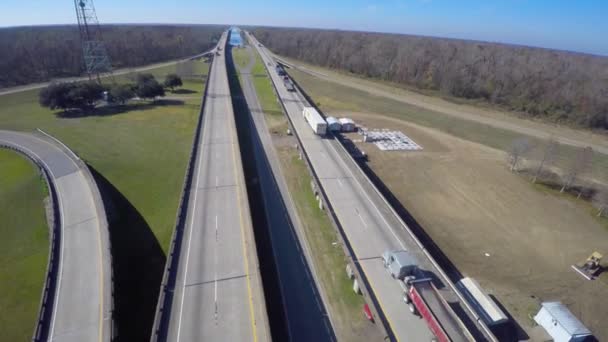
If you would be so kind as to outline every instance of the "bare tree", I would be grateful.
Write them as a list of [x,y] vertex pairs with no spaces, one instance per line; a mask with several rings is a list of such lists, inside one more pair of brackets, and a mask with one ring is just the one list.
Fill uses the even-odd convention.
[[599,190],[595,193],[595,194],[593,198],[593,203],[596,207],[598,210],[597,217],[603,216],[604,212],[608,211],[608,189],[604,188]]
[[545,166],[550,166],[553,162],[556,156],[558,144],[554,137],[552,135],[547,141],[540,164],[536,171],[532,182],[535,183],[542,172]]
[[524,137],[515,139],[512,143],[511,147],[508,153],[508,158],[511,171],[517,171],[518,166],[521,161],[528,151],[529,152],[532,146],[528,138]]
[[438,91],[443,95],[484,100],[541,119],[566,121],[601,129],[608,129],[608,98],[605,94],[608,84],[605,71],[608,67],[608,58],[604,57],[518,46],[407,35],[290,28],[254,28],[254,35],[265,45],[276,53],[313,64],[398,83],[418,88]]
[[[578,153],[570,166],[566,171],[562,178],[563,183],[560,192],[564,192],[567,188],[571,187],[580,176],[590,171],[591,170],[593,155],[593,149],[590,147],[586,147],[579,153]],[[579,191],[579,198],[581,194]]]

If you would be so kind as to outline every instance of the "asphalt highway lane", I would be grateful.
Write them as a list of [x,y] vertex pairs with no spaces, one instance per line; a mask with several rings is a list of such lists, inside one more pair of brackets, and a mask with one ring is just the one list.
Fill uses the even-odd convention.
[[[172,306],[168,334],[168,341],[261,341],[268,340],[264,301],[259,282],[253,281],[259,278],[255,257],[255,247],[241,162],[223,49],[214,59],[208,86],[207,98],[203,112],[203,130],[196,159],[187,217],[178,267],[177,281]],[[218,45],[223,47],[227,37],[225,32]]]
[[35,134],[5,131],[0,131],[0,144],[13,147],[35,159],[47,169],[57,192],[61,233],[57,285],[51,308],[53,310],[48,334],[51,341],[110,341],[112,337],[112,309],[111,260],[105,212],[97,189],[92,177],[84,164],[78,161],[72,153],[46,137]]

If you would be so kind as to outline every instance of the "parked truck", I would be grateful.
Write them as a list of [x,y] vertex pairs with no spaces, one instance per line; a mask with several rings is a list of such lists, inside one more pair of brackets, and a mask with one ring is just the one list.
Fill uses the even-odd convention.
[[382,256],[385,267],[392,277],[396,279],[400,284],[403,290],[403,300],[409,307],[410,312],[423,318],[438,342],[457,342],[474,341],[474,339],[463,323],[440,293],[433,283],[432,278],[426,276],[424,272],[418,268],[416,260],[409,252],[402,250],[395,251],[386,251]]
[[303,115],[305,119],[313,130],[315,134],[322,136],[326,135],[327,127],[327,123],[318,112],[315,108],[311,107],[303,107]]

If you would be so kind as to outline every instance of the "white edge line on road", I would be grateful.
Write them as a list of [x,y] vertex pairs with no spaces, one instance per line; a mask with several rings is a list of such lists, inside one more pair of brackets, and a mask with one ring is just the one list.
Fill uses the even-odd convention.
[[[48,338],[52,341],[53,339],[55,324],[57,308],[61,286],[62,274],[63,270],[64,248],[63,238],[64,218],[63,206],[62,202],[61,197],[57,191],[57,198],[60,214],[60,227],[62,235],[59,242],[60,255],[57,283],[55,298],[53,305],[53,312],[52,314],[50,330]],[[28,148],[18,145],[9,141],[9,145],[17,146],[27,152],[36,157],[41,164],[45,166],[46,170],[51,174],[53,181],[58,180],[57,179],[51,169],[44,161],[40,156]]]
[[[180,310],[178,318],[178,325],[176,341],[180,341],[181,325],[186,286],[187,285],[188,267],[190,255],[191,240],[197,203],[197,198],[200,179],[200,163],[201,161],[199,157],[202,155],[202,149],[197,149],[197,154],[194,161],[195,165],[196,179],[194,191],[194,196],[190,220],[188,235],[186,262],[184,268],[184,280],[180,305]],[[204,108],[201,108],[201,114],[203,117],[201,122],[204,126],[203,129],[203,134],[198,138],[202,140],[196,142],[198,144],[202,144],[204,135],[206,132],[208,126],[203,124],[207,116],[204,116]],[[211,78],[211,73],[208,78]]]
[[37,128],[37,131],[50,138],[61,145],[63,147],[77,160],[80,160],[79,156],[74,152],[66,145],[62,142],[50,134],[46,132],[39,128]]

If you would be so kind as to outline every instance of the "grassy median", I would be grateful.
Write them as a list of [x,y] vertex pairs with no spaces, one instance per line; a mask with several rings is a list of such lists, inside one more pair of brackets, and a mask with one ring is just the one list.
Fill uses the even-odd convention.
[[[167,92],[167,98],[153,103],[144,101],[112,109],[100,109],[84,115],[67,117],[38,105],[38,90],[0,96],[0,129],[30,131],[40,128],[55,136],[70,147],[90,165],[103,194],[111,201],[107,208],[113,252],[115,293],[120,340],[148,340],[167,252],[174,225],[185,173],[199,111],[204,86],[202,77],[184,79],[184,86],[174,93]],[[178,71],[175,65],[147,71],[162,81],[165,74]],[[190,70],[207,75],[208,65],[196,60]],[[129,74],[115,77],[116,82],[124,82],[129,79]],[[25,321],[21,323],[31,331],[34,321]],[[39,295],[31,299],[38,305]],[[6,251],[1,249],[0,257],[4,258]],[[139,317],[134,322],[132,317]]]
[[[327,297],[326,307],[331,314],[333,321],[335,333],[339,340],[351,341],[359,339],[363,336],[375,336],[377,329],[366,322],[361,312],[364,302],[363,298],[352,291],[352,282],[346,275],[345,269],[347,261],[336,231],[326,213],[320,209],[311,188],[311,176],[304,162],[299,159],[299,154],[293,147],[295,140],[284,135],[288,124],[275,94],[273,86],[260,57],[252,47],[251,53],[255,54],[256,61],[252,69],[252,76],[258,99],[263,110],[268,128],[272,135],[274,145],[280,161],[282,174],[285,179],[303,227],[306,243],[310,248],[317,277]],[[249,52],[243,49],[234,49],[233,53],[249,58]]]
[[45,217],[44,200],[47,195],[46,185],[36,166],[24,157],[10,150],[0,149],[0,216],[2,220],[0,224],[0,284],[0,326],[2,330],[2,339],[8,341],[25,341],[31,339],[36,322],[45,276],[49,246],[48,235],[48,228]]
[[363,319],[362,310],[364,302],[362,296],[355,294],[352,288],[352,282],[346,275],[345,269],[347,260],[338,236],[326,213],[320,209],[311,188],[312,179],[304,161],[299,159],[298,152],[291,146],[277,147],[282,170],[303,226],[307,242],[310,248],[318,278],[321,282],[327,296],[328,303],[325,303],[332,315],[335,331],[339,340],[352,341],[361,336],[361,331],[371,326]]

